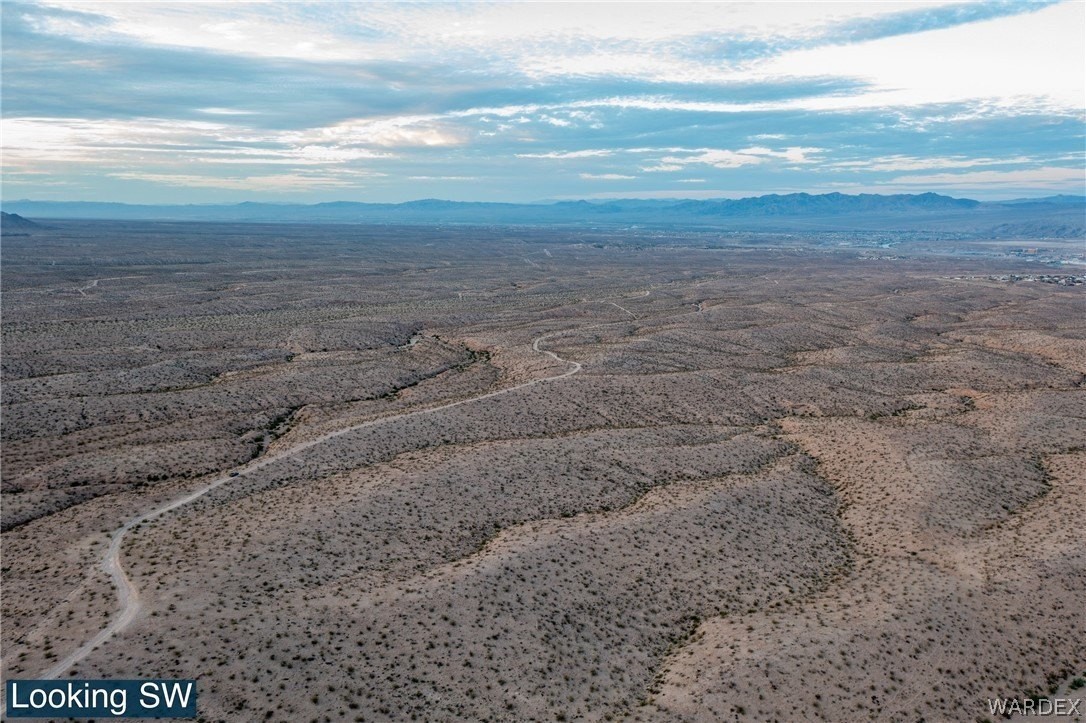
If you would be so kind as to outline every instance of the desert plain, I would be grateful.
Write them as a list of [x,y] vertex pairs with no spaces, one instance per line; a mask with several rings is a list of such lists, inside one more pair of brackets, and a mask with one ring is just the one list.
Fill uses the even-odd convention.
[[[823,721],[980,721],[992,719],[985,701],[1073,692],[1086,672],[1086,322],[1081,266],[1040,262],[1010,250],[1040,242],[853,239],[635,229],[349,226],[57,221],[26,235],[5,236],[3,272],[3,677],[196,678],[202,721],[456,720]],[[1081,254],[1081,241],[1051,241],[1046,259]]]

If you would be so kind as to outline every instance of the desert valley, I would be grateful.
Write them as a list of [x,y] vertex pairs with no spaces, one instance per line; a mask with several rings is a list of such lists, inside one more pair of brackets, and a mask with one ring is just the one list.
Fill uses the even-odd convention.
[[[760,720],[985,721],[987,698],[1039,696],[1075,688],[1086,673],[1086,447],[1086,333],[1081,266],[1040,264],[999,241],[840,244],[838,239],[698,231],[51,221],[3,241],[3,671],[5,678],[197,678],[202,720]],[[1073,258],[1081,242],[1051,240],[1045,254]]]

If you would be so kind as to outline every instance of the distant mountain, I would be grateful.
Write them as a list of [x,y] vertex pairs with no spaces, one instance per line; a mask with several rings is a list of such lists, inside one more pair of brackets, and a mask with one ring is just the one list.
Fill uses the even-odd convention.
[[14,213],[0,212],[0,232],[27,231],[34,229],[42,228],[41,225]]
[[971,209],[980,205],[978,201],[967,199],[957,199],[933,193],[887,195],[870,194],[848,195],[837,193],[818,195],[798,193],[785,195],[772,194],[764,196],[734,200],[708,201],[691,201],[676,207],[693,213],[729,216],[791,216],[864,214],[875,213],[903,213]]
[[835,215],[882,213],[908,213],[972,209],[980,205],[978,201],[952,198],[933,193],[885,195],[870,194],[850,195],[835,193],[819,195],[795,193],[786,195],[775,194],[740,199],[694,200],[623,199],[611,201],[565,201],[548,204],[525,204],[482,202],[461,202],[425,199],[396,204],[380,204],[345,201],[326,202],[311,205],[247,202],[231,205],[152,206],[91,202],[13,201],[4,205],[39,217],[68,218],[254,220],[379,220],[411,219],[424,216],[436,221],[443,218],[501,215],[516,218],[558,220],[647,214],[670,216],[727,216],[731,217]]
[[1033,204],[1086,204],[1086,196],[1082,196],[1062,194],[1060,195],[1036,198],[1025,198],[1000,201],[999,203],[1006,205]]
[[690,200],[622,199],[609,201],[567,201],[537,204],[447,201],[429,198],[395,205],[339,201],[308,205],[249,202],[230,205],[197,205],[159,206],[85,202],[19,201],[4,203],[6,209],[37,218],[302,223],[355,223],[597,226],[602,225],[636,225],[770,231],[939,231],[986,236],[995,229],[1036,229],[1064,237],[1078,237],[1086,233],[1081,204],[1065,200],[1036,200],[1025,203],[984,203],[932,193],[883,195],[875,194],[819,194],[796,193],[736,199]]

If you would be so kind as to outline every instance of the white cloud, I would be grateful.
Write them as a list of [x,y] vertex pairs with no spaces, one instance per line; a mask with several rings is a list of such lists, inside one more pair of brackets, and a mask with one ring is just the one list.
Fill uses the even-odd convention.
[[645,167],[641,170],[653,172],[671,172],[680,170],[690,165],[706,165],[721,169],[729,169],[762,164],[774,159],[779,159],[795,164],[807,164],[816,162],[810,156],[820,154],[824,149],[809,147],[790,147],[779,150],[775,150],[763,147],[750,147],[735,151],[724,149],[698,149],[685,156],[671,155],[662,157],[657,165]]
[[365,145],[382,147],[455,146],[466,144],[468,135],[466,131],[446,122],[439,115],[408,115],[404,116],[371,119],[356,119],[328,126],[304,130],[287,135],[300,141],[317,143],[330,141],[355,145]]
[[542,122],[559,127],[569,127],[573,125],[572,121],[565,119],[546,115],[542,115],[539,120]]
[[742,191],[711,189],[653,189],[649,190],[593,192],[585,194],[555,196],[555,200],[604,199],[707,199],[748,197],[756,194],[749,191]]
[[259,176],[228,177],[192,174],[174,174],[143,172],[116,172],[108,175],[114,178],[166,185],[199,188],[215,188],[244,191],[287,192],[326,188],[357,187],[357,183],[354,179],[332,176],[311,176],[295,174],[275,174]]
[[230,116],[241,116],[252,115],[254,114],[250,111],[236,109],[213,107],[209,107],[205,108],[200,108],[196,111],[209,115]]
[[[273,111],[258,105],[276,93],[183,100],[182,114],[201,113],[202,122],[155,118],[101,119],[14,117],[3,118],[5,172],[27,175],[70,166],[157,177],[156,182],[227,188],[269,188],[283,178],[336,185],[351,172],[366,178],[400,158],[454,157],[468,164],[455,170],[482,174],[495,157],[565,161],[606,157],[631,163],[562,164],[586,180],[627,180],[639,170],[680,175],[712,175],[708,169],[766,168],[779,180],[785,171],[840,172],[832,178],[859,179],[859,173],[901,174],[899,184],[1068,184],[1065,166],[1082,167],[1082,155],[1059,158],[1072,144],[1032,130],[1019,147],[1053,149],[1045,156],[1007,155],[990,129],[975,158],[932,134],[931,157],[894,153],[873,159],[846,156],[848,144],[867,142],[843,129],[853,111],[877,109],[879,118],[903,132],[921,132],[949,122],[973,129],[973,120],[1039,114],[1054,122],[1082,121],[1086,100],[1084,33],[1086,4],[1077,0],[985,21],[858,42],[787,51],[841,30],[840,22],[932,7],[941,3],[793,3],[578,4],[120,3],[107,0],[45,0],[41,5],[69,8],[73,15],[52,15],[30,6],[13,11],[40,31],[101,46],[186,48],[242,57],[277,58],[335,86],[323,111],[352,107],[357,117],[322,126],[282,130],[254,120]],[[730,114],[834,113],[822,144],[841,149],[835,153],[805,146],[789,132],[795,119],[728,127]],[[857,89],[744,102],[734,83]],[[127,83],[124,65],[98,60],[93,46],[85,57],[58,61],[58,68],[100,73],[105,83]],[[579,78],[642,79],[704,85],[667,94],[609,95],[637,83],[594,83]],[[375,88],[386,83],[388,96],[370,105],[366,93],[356,94],[356,106],[343,105],[345,74],[356,74]],[[523,103],[459,105],[463,98],[486,98],[488,90],[523,90]],[[553,138],[566,147],[614,144],[614,148],[555,150]],[[402,98],[404,112],[378,116],[372,109],[394,107]],[[704,179],[667,177],[663,185],[702,183]],[[398,72],[395,82],[382,76],[385,66],[420,72]],[[414,176],[413,180],[463,180],[458,176]],[[79,13],[98,14],[104,22],[80,21]],[[61,82],[41,97],[61,97]],[[620,148],[626,143],[653,143],[658,147]],[[607,122],[607,134],[588,133]],[[567,91],[580,100],[557,101]],[[703,113],[723,116],[703,123]],[[232,175],[213,180],[216,170]],[[31,47],[8,52],[38,53]]]
[[221,140],[228,131],[226,126],[213,123],[156,119],[122,120],[95,120],[75,118],[4,118],[0,123],[3,132],[5,160],[30,159],[73,162],[100,162],[106,152],[133,154],[160,152],[184,152],[184,148]]
[[1086,187],[1086,171],[1082,168],[1050,167],[1002,171],[994,170],[959,173],[946,173],[922,175],[907,175],[894,178],[889,182],[893,184],[931,187],[940,186],[967,187],[997,185],[1018,187],[1026,185],[1038,187],[1063,187],[1077,183],[1080,189]]
[[194,48],[229,54],[317,61],[412,61],[520,72],[534,78],[582,76],[637,78],[659,81],[728,83],[771,82],[806,79],[845,78],[863,80],[871,86],[863,91],[750,106],[744,109],[779,107],[827,111],[987,100],[995,111],[1034,107],[1080,113],[1084,106],[1084,33],[1086,4],[1073,0],[1035,11],[857,43],[826,45],[748,61],[692,51],[698,40],[725,38],[790,45],[814,38],[836,23],[953,3],[755,3],[623,4],[620,12],[610,3],[557,5],[540,3],[447,5],[295,3],[275,6],[262,3],[120,3],[101,0],[47,0],[46,5],[102,16],[108,23],[85,23],[69,18],[27,15],[42,31],[92,42],[130,42],[159,46]]
[[[918,2],[874,3],[790,4],[786,13],[768,3],[627,3],[618,12],[611,2],[560,6],[544,3],[447,4],[263,3],[119,3],[106,0],[45,0],[47,6],[100,15],[110,20],[108,27],[52,17],[40,19],[41,28],[53,33],[88,40],[124,39],[159,46],[197,48],[230,54],[315,60],[393,60],[459,51],[480,54],[529,68],[546,57],[575,56],[567,50],[580,46],[620,47],[629,43],[643,50],[647,44],[683,43],[693,36],[804,39],[836,23],[917,9]],[[612,61],[624,58],[627,72],[659,73],[641,52],[611,52]],[[928,8],[949,2],[923,3]]]
[[827,110],[953,103],[984,98],[996,109],[1011,109],[1023,105],[1081,114],[1086,102],[1086,76],[1082,59],[1086,50],[1082,29],[1086,23],[1086,3],[1066,2],[1030,13],[848,45],[829,46],[787,53],[754,65],[750,71],[750,79],[809,78],[841,77],[862,79],[872,85],[870,90],[854,94],[816,98],[800,102],[805,108]]
[[825,168],[832,169],[856,171],[874,171],[878,172],[924,170],[950,168],[966,168],[995,165],[1016,165],[1035,162],[1036,159],[1025,156],[1019,156],[1004,158],[995,158],[981,157],[977,158],[957,157],[917,157],[905,155],[893,155],[881,157],[836,162],[823,165]]
[[[334,141],[322,144],[306,142],[306,138],[321,136],[320,131],[301,133],[292,131],[251,133],[232,126],[217,123],[147,118],[129,120],[61,118],[5,118],[0,123],[4,139],[5,162],[44,161],[90,164],[132,164],[146,162],[149,157],[167,157],[177,162],[313,165],[332,165],[370,159],[392,158],[388,151]],[[377,134],[375,145],[385,146],[390,139]]]
[[633,78],[690,83],[771,82],[809,78],[857,78],[872,84],[866,91],[796,100],[797,107],[815,110],[908,106],[989,98],[1005,108],[1027,102],[1076,111],[1083,107],[1084,4],[1073,0],[1052,7],[930,31],[780,53],[766,58],[731,58],[709,50],[718,39],[765,43],[765,51],[809,42],[840,23],[938,7],[954,2],[806,3],[627,3],[619,11],[610,3],[556,5],[545,3],[453,4],[253,3],[120,3],[103,0],[45,0],[47,5],[102,16],[108,23],[85,23],[69,18],[30,15],[40,30],[86,41],[192,48],[234,55],[340,62],[405,61],[521,73],[539,79],[576,76]]
[[[938,103],[963,103],[967,109],[953,115],[923,118],[925,122],[932,121],[955,122],[995,116],[1013,116],[1027,114],[1081,115],[1081,108],[1053,102],[1050,97],[1039,93],[1026,95],[986,98],[973,94],[959,96],[909,93],[901,90],[875,90],[847,94],[816,96],[744,103],[721,101],[696,101],[680,100],[665,96],[619,96],[572,102],[567,107],[587,107],[631,109],[666,112],[715,113],[725,114],[764,113],[783,111],[842,112],[870,109],[906,108]],[[750,77],[749,82],[768,82],[773,79],[760,80]],[[902,118],[898,122],[906,122],[909,118]]]
[[611,155],[614,151],[605,149],[587,149],[589,150],[569,151],[556,151],[536,153],[529,153],[515,154],[516,157],[521,158],[556,159],[571,159],[606,156]]
[[544,51],[538,55],[519,59],[518,69],[531,78],[542,79],[553,77],[632,77],[663,82],[696,82],[718,78],[722,75],[715,67],[687,59],[673,58],[660,54],[598,51],[586,54],[559,54]]

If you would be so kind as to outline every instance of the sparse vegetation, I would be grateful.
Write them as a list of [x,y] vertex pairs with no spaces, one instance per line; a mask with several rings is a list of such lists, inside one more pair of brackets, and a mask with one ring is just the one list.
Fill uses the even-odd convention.
[[1027,263],[980,257],[930,260],[899,244],[891,261],[767,238],[727,242],[694,234],[513,230],[59,223],[29,240],[4,238],[3,673],[30,677],[92,637],[116,611],[115,591],[97,563],[122,523],[219,477],[244,470],[201,498],[134,527],[120,553],[147,613],[69,672],[80,677],[197,677],[204,718],[280,721],[340,719],[603,720],[977,720],[987,697],[1083,686],[1086,554],[1081,529],[1086,345],[1074,287],[995,281]]

